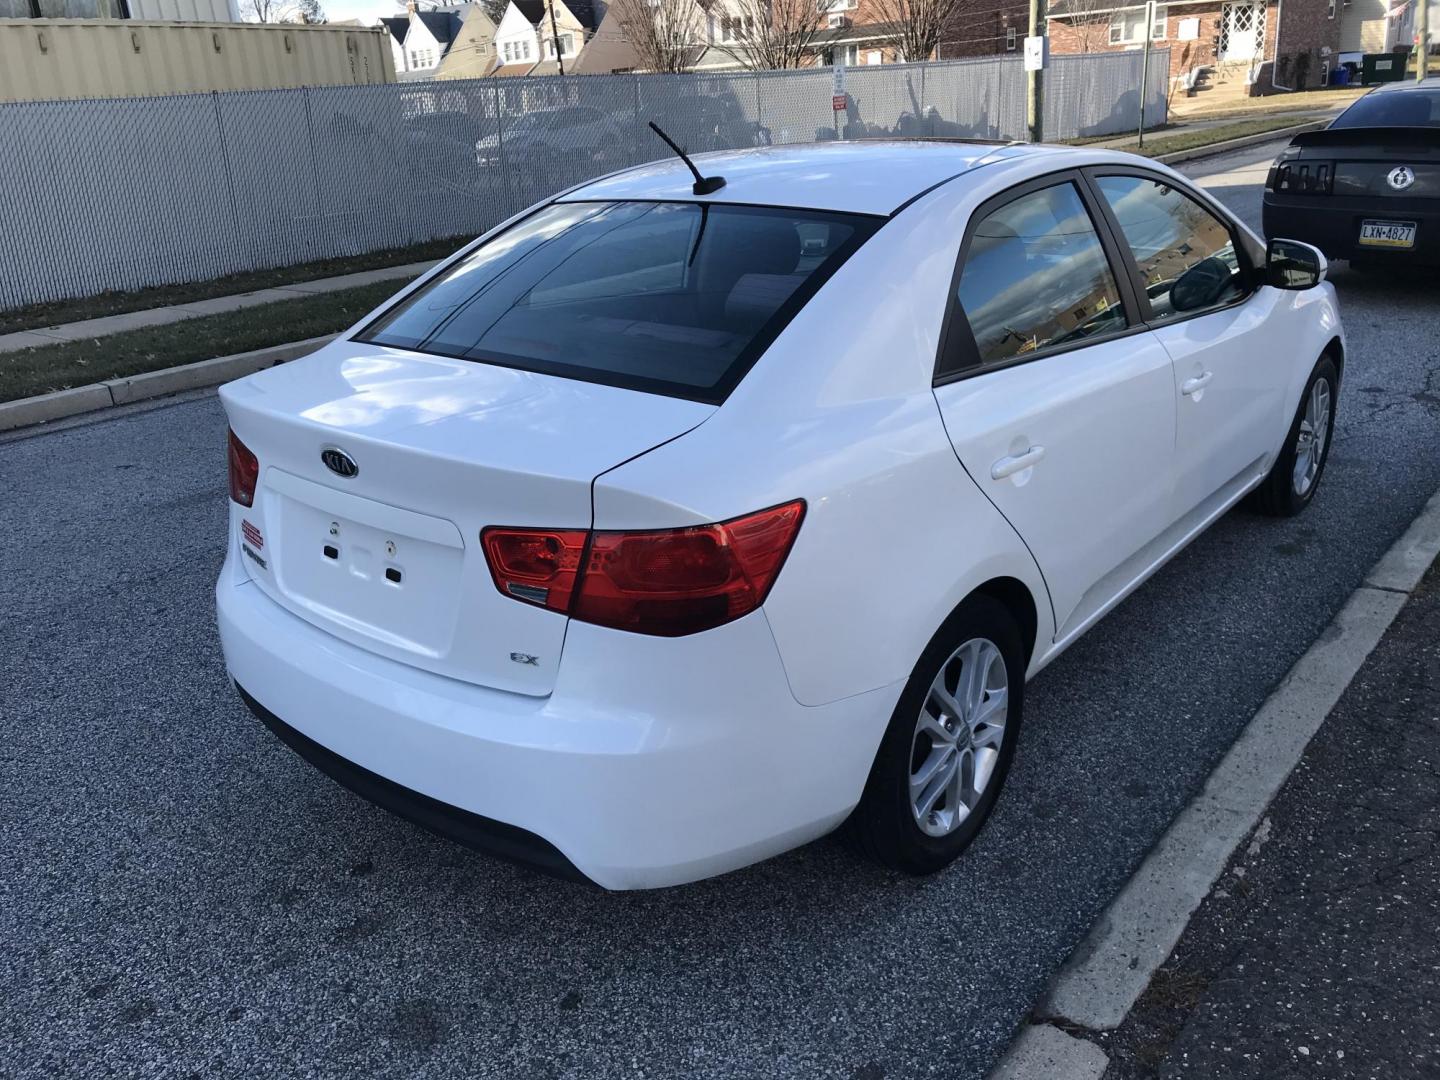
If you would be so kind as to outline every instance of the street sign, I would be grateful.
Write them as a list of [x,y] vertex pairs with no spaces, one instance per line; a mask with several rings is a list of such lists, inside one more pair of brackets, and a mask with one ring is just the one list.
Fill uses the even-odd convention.
[[832,95],[839,96],[846,94],[845,85],[845,66],[841,63],[836,63],[832,68]]
[[848,100],[846,93],[832,95],[832,107],[833,111],[838,112],[846,111]]
[[1024,71],[1042,71],[1048,66],[1048,38],[1044,36],[1027,36],[1024,40]]

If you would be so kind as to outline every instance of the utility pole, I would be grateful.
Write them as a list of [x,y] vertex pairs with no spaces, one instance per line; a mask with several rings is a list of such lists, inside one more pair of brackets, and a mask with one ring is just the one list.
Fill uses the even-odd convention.
[[1139,125],[1137,141],[1137,148],[1144,148],[1146,103],[1148,91],[1150,52],[1156,6],[1154,0],[1148,0],[1145,10],[1146,14],[1144,30],[1144,41],[1142,47],[1142,76],[1140,84],[1139,117]]
[[1416,33],[1418,41],[1418,53],[1416,73],[1417,81],[1424,80],[1428,74],[1429,26],[1429,0],[1418,0],[1417,25]]
[[1042,39],[1039,59],[1033,63],[1027,56],[1027,89],[1026,112],[1028,136],[1031,142],[1043,141],[1044,100],[1043,95],[1044,40],[1047,29],[1047,0],[1030,0],[1029,11],[1029,39]]
[[549,0],[548,6],[552,33],[552,40],[556,56],[558,75],[564,77],[563,57],[559,37],[554,5],[554,0]]

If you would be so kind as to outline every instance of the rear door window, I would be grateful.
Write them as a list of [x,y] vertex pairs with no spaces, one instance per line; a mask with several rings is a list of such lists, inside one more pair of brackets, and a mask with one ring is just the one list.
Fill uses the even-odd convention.
[[360,334],[361,341],[630,387],[711,402],[721,402],[763,350],[819,286],[884,220],[867,216],[747,206],[629,201],[558,203],[545,208],[497,236],[380,317]]

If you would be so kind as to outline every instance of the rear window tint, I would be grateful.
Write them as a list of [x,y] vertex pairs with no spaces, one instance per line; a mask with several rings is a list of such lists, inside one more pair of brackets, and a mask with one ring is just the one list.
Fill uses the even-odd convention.
[[1406,89],[1370,93],[1356,101],[1331,124],[1336,128],[1397,126],[1440,127],[1440,91],[1417,89]]
[[715,402],[723,399],[804,302],[884,220],[866,216],[746,206],[628,201],[552,204],[492,239],[372,323],[359,337],[363,341]]

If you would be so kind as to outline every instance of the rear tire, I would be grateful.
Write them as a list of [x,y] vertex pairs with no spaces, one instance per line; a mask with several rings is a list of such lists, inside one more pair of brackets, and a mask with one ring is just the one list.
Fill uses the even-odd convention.
[[861,800],[845,826],[850,843],[869,858],[899,871],[919,875],[937,872],[953,862],[973,840],[992,810],[1014,757],[1023,705],[1025,662],[1021,630],[1007,609],[995,599],[977,593],[960,606],[927,646],[898,702],[880,746]]
[[1269,516],[1284,517],[1297,515],[1309,505],[1321,480],[1332,444],[1339,386],[1338,371],[1332,357],[1328,353],[1320,358],[1307,381],[1284,445],[1270,472],[1250,497],[1249,504],[1256,511]]

